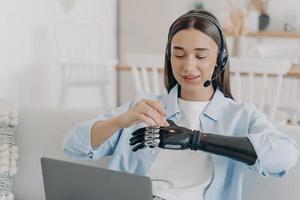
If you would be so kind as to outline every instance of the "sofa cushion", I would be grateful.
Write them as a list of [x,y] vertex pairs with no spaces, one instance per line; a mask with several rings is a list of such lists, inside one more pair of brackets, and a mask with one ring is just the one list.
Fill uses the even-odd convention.
[[[277,177],[270,177],[266,178],[261,176],[257,173],[255,171],[249,170],[246,171],[243,184],[243,193],[242,200],[270,200],[268,199],[276,200],[280,200],[285,199],[294,200],[299,199],[300,193],[299,187],[300,179],[300,163],[298,157],[298,161],[294,167],[288,172],[287,176],[279,178]],[[294,126],[282,126],[278,128],[281,132],[286,134],[295,139],[298,145],[300,144],[300,127]]]

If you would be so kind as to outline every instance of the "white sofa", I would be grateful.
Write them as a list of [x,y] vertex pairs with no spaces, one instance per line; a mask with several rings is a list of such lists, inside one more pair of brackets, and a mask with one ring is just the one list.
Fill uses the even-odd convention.
[[[300,189],[299,191],[300,185],[300,156],[296,165],[296,166],[292,168],[289,172],[287,176],[279,178],[277,177],[270,177],[266,178],[262,177],[253,171],[248,170],[244,177],[243,192],[242,199],[245,200],[299,200],[300,198]],[[282,132],[287,134],[296,140],[299,147],[300,145],[300,127],[286,126],[278,127]]]
[[[16,141],[20,151],[20,157],[18,161],[18,171],[14,179],[14,184],[13,191],[17,199],[26,200],[40,200],[45,199],[40,163],[40,157],[48,157],[66,160],[71,160],[63,154],[62,145],[63,138],[69,129],[75,124],[81,121],[95,117],[99,113],[95,112],[63,110],[55,108],[42,108],[36,107],[20,106],[19,111],[19,121],[17,130]],[[300,190],[298,189],[300,185],[300,166],[298,161],[297,166],[292,169],[287,177],[281,178],[264,178],[251,171],[247,172],[245,176],[243,195],[242,199],[249,200],[264,200],[271,199],[276,200],[283,199],[287,199],[291,200],[300,198]],[[300,128],[285,127],[286,132],[296,139],[300,145]],[[81,163],[97,166],[105,167],[108,158],[97,161],[81,161]]]
[[[55,108],[44,108],[38,107],[20,106],[18,113],[18,124],[16,136],[16,142],[19,149],[19,159],[17,162],[18,171],[14,178],[13,189],[16,199],[23,200],[41,200],[45,199],[44,194],[44,190],[40,162],[40,157],[47,157],[70,161],[70,158],[63,154],[62,142],[64,137],[70,128],[75,124],[81,121],[97,116],[97,112],[87,112],[66,110]],[[96,161],[76,161],[85,164],[104,167],[106,163],[106,159]]]

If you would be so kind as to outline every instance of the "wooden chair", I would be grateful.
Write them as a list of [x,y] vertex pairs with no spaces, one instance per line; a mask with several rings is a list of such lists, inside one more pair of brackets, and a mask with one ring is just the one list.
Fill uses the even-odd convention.
[[110,104],[108,99],[107,88],[112,79],[112,73],[114,73],[114,68],[117,64],[117,60],[110,60],[102,58],[102,40],[103,30],[99,23],[87,21],[72,20],[68,21],[57,22],[54,29],[54,34],[57,51],[58,63],[61,69],[62,78],[61,83],[61,88],[58,106],[62,107],[66,105],[65,99],[68,94],[69,89],[76,87],[94,87],[98,88],[101,105],[100,107],[103,108],[108,109]]
[[125,58],[126,59],[126,63],[131,69],[132,74],[134,82],[135,88],[137,94],[143,92],[151,92],[157,94],[161,94],[166,91],[163,88],[163,80],[160,74],[159,73],[163,70],[164,62],[164,56],[157,54],[142,54],[138,53],[134,54],[133,53],[131,54],[127,54]]
[[265,59],[238,57],[230,57],[230,70],[233,76],[232,89],[237,101],[242,102],[250,102],[256,104],[258,108],[265,112],[269,116],[270,120],[275,121],[275,118],[281,93],[282,87],[283,76],[287,74],[291,66],[291,61],[287,60],[269,59]]
[[257,47],[257,51],[259,56],[262,58],[271,58],[288,59],[292,60],[293,63],[299,63],[300,61],[300,44],[288,44],[284,45],[280,44],[259,44]]
[[[300,124],[300,82],[299,78],[295,77],[285,77],[283,85],[285,88],[281,100],[281,105],[279,105],[279,108],[288,112],[289,114],[289,120],[291,124],[295,125]],[[273,43],[275,44],[258,44],[257,49],[258,54],[261,58],[276,59],[290,59],[294,63],[300,63],[300,44],[293,44],[287,43],[283,44],[279,44]]]
[[[274,121],[276,115],[282,84],[283,76],[286,75],[291,66],[291,62],[288,60],[260,59],[233,57],[230,60],[231,71],[233,75],[233,89],[234,97],[236,97],[237,101],[247,101],[255,104],[268,115],[271,120]],[[160,55],[146,54],[128,54],[126,57],[126,62],[130,67],[135,85],[136,93],[145,92],[153,92],[157,94],[160,94],[166,90],[162,89],[162,79],[159,74],[163,69],[164,57]],[[244,76],[248,76],[246,85],[245,83],[243,88],[242,84],[245,80]],[[244,95],[245,91],[248,92],[246,96]],[[256,83],[260,86],[255,87]],[[260,94],[258,91],[260,88]]]

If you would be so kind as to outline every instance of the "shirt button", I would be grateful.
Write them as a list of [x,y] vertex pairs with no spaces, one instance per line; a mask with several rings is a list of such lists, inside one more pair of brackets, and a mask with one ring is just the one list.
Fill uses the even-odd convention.
[[155,150],[151,150],[151,153],[154,154],[155,154]]
[[88,155],[91,160],[94,156],[93,152],[91,150],[88,154]]

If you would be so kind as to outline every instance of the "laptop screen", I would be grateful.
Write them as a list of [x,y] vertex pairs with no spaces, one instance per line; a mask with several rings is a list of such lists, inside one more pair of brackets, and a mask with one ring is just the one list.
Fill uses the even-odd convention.
[[46,200],[98,200],[103,199],[116,200],[139,199],[148,200],[152,200],[152,193],[151,182],[148,177],[125,173],[107,169],[100,168],[69,162],[46,158],[42,158],[41,161],[44,184]]

